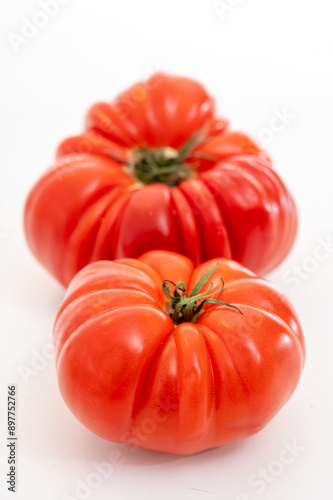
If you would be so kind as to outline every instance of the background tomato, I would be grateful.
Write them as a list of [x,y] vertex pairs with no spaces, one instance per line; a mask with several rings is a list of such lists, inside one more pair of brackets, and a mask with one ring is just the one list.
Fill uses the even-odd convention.
[[88,111],[85,132],[79,136],[67,139],[59,146],[57,163],[38,181],[29,194],[25,209],[25,233],[31,249],[39,261],[63,284],[67,285],[78,270],[96,260],[138,256],[148,250],[157,248],[180,252],[190,258],[195,265],[215,257],[229,257],[239,261],[257,273],[266,273],[280,263],[292,246],[295,237],[297,224],[295,207],[292,198],[275,172],[267,155],[247,135],[229,130],[226,121],[215,117],[213,100],[199,83],[187,78],[169,76],[157,73],[147,81],[135,85],[123,93],[112,104],[98,103]]
[[[292,306],[271,284],[230,259],[214,259],[195,268],[189,258],[167,251],[150,251],[139,258],[96,262],[81,270],[70,284],[55,323],[54,338],[58,381],[63,398],[73,413],[85,426],[103,438],[145,448],[180,454],[186,454],[221,445],[251,435],[264,427],[288,400],[296,388],[303,367],[305,351],[302,331]],[[207,303],[192,321],[175,325],[169,314],[170,302],[162,290],[163,278],[180,284],[190,292],[212,265],[217,265],[208,282],[197,293],[207,291],[211,281],[215,298],[234,306]],[[226,286],[220,292],[222,276]]]

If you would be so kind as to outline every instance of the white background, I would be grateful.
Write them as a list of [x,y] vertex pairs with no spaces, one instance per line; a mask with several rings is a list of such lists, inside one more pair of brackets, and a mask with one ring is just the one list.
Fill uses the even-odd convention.
[[[225,0],[218,8],[209,0],[186,0],[62,1],[57,12],[29,38],[15,46],[13,34],[21,36],[26,19],[35,22],[41,9],[38,0],[1,0],[1,78],[0,285],[1,289],[0,410],[1,453],[0,460],[0,497],[22,499],[142,499],[229,500],[331,499],[333,488],[332,374],[333,356],[333,238],[332,135],[333,129],[332,2],[304,0]],[[262,432],[242,442],[187,457],[180,457],[140,450],[133,452],[126,446],[104,441],[83,428],[67,410],[58,391],[50,343],[53,319],[65,292],[33,258],[26,246],[22,229],[23,204],[29,188],[52,162],[55,149],[60,140],[81,130],[84,114],[89,105],[98,100],[110,100],[122,89],[158,70],[198,78],[216,98],[219,112],[231,119],[233,127],[243,130],[265,142],[277,169],[297,200],[300,222],[297,240],[288,258],[269,277],[293,302],[303,325],[307,348],[306,366],[299,386],[289,403]],[[16,494],[7,492],[5,475],[8,471],[6,443],[6,388],[11,382],[18,386],[18,473]],[[266,132],[277,110],[285,110],[290,117],[280,132]],[[289,445],[296,447],[289,464],[280,461]],[[108,477],[97,475],[96,468],[102,461]]]

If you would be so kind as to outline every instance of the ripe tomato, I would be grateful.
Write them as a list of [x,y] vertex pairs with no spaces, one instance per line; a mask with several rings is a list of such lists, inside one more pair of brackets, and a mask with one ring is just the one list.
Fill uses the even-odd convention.
[[63,284],[67,285],[79,269],[96,260],[138,256],[149,250],[159,248],[181,253],[189,257],[195,265],[215,257],[233,258],[259,274],[266,273],[280,263],[289,251],[295,238],[297,221],[295,206],[291,196],[274,170],[267,155],[247,135],[229,130],[227,122],[215,117],[213,100],[198,82],[185,78],[156,74],[146,82],[135,85],[123,93],[112,104],[98,103],[88,111],[85,132],[79,136],[67,139],[59,146],[56,164],[47,171],[32,189],[28,197],[25,209],[25,230],[28,243],[38,260]]
[[[230,259],[214,259],[195,267],[187,257],[167,251],[155,250],[146,253],[138,259],[127,258],[92,263],[80,271],[70,284],[55,322],[54,337],[57,373],[61,393],[70,410],[87,428],[103,438],[145,448],[178,454],[187,454],[214,447],[254,434],[265,426],[289,399],[297,386],[304,363],[305,351],[302,330],[292,306],[271,284]],[[221,277],[226,285],[221,287]]]

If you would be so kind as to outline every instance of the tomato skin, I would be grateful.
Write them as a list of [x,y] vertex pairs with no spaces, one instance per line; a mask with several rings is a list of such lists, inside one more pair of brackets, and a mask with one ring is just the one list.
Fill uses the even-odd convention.
[[[144,448],[177,454],[189,454],[228,443],[252,435],[264,427],[290,398],[296,387],[304,365],[305,348],[302,330],[295,312],[289,301],[268,282],[230,259],[213,259],[194,268],[192,261],[186,257],[172,252],[157,250],[147,252],[137,259],[121,259],[95,262],[82,269],[71,282],[55,322],[54,337],[56,363],[59,388],[66,403],[74,415],[90,430],[103,438]],[[226,306],[207,303],[194,322],[186,322],[176,326],[164,309],[167,299],[162,290],[162,279],[185,283],[188,293],[213,264],[218,265],[209,281],[213,283],[213,292],[220,289],[222,275],[226,287],[213,297],[236,306],[244,313]]]
[[[96,260],[126,257],[136,258],[144,252],[157,248],[178,252],[188,256],[195,265],[214,257],[234,258],[258,274],[264,274],[278,265],[288,253],[294,241],[297,228],[297,216],[294,201],[279,177],[273,170],[270,158],[245,134],[229,130],[227,121],[214,116],[214,101],[200,84],[187,78],[174,77],[158,73],[145,82],[137,84],[121,94],[112,104],[97,103],[87,112],[85,133],[65,140],[58,147],[56,163],[41,178],[30,191],[25,207],[24,225],[27,242],[36,257],[65,287],[82,267]],[[202,158],[188,158],[188,163],[196,163],[194,170],[197,177],[185,180],[173,187],[160,183],[144,185],[130,174],[122,162],[126,162],[132,149],[139,147],[155,148],[169,146],[178,149],[199,130],[204,130],[208,140],[193,150]]]

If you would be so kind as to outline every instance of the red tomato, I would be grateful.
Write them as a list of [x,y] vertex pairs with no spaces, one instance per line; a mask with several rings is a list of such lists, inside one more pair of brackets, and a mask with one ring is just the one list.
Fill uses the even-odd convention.
[[138,256],[149,250],[159,248],[181,253],[189,257],[195,265],[215,257],[234,258],[259,274],[268,272],[280,263],[289,251],[295,238],[297,221],[295,206],[291,196],[274,170],[267,155],[247,135],[229,130],[226,121],[215,117],[213,100],[198,82],[185,78],[156,74],[147,81],[133,86],[122,94],[111,104],[98,103],[89,110],[86,120],[86,131],[79,136],[66,139],[58,148],[58,159],[54,166],[44,174],[30,192],[25,209],[25,231],[28,242],[37,259],[63,284],[67,285],[79,269],[96,260]]
[[[304,339],[298,319],[290,303],[271,284],[230,259],[213,259],[194,268],[189,258],[170,252],[158,250],[148,252],[136,260],[127,258],[92,263],[78,273],[69,286],[55,323],[54,334],[57,374],[61,393],[70,410],[87,428],[103,438],[145,448],[178,454],[187,454],[217,446],[252,435],[264,427],[290,398],[296,387],[302,371],[305,355]],[[202,278],[213,265],[217,266],[208,277],[203,285]],[[210,297],[199,312],[200,305],[208,292]],[[168,293],[162,291],[163,280],[172,280],[164,282],[164,288],[169,287]],[[174,292],[173,305],[167,296]],[[221,276],[226,284],[222,291]]]

